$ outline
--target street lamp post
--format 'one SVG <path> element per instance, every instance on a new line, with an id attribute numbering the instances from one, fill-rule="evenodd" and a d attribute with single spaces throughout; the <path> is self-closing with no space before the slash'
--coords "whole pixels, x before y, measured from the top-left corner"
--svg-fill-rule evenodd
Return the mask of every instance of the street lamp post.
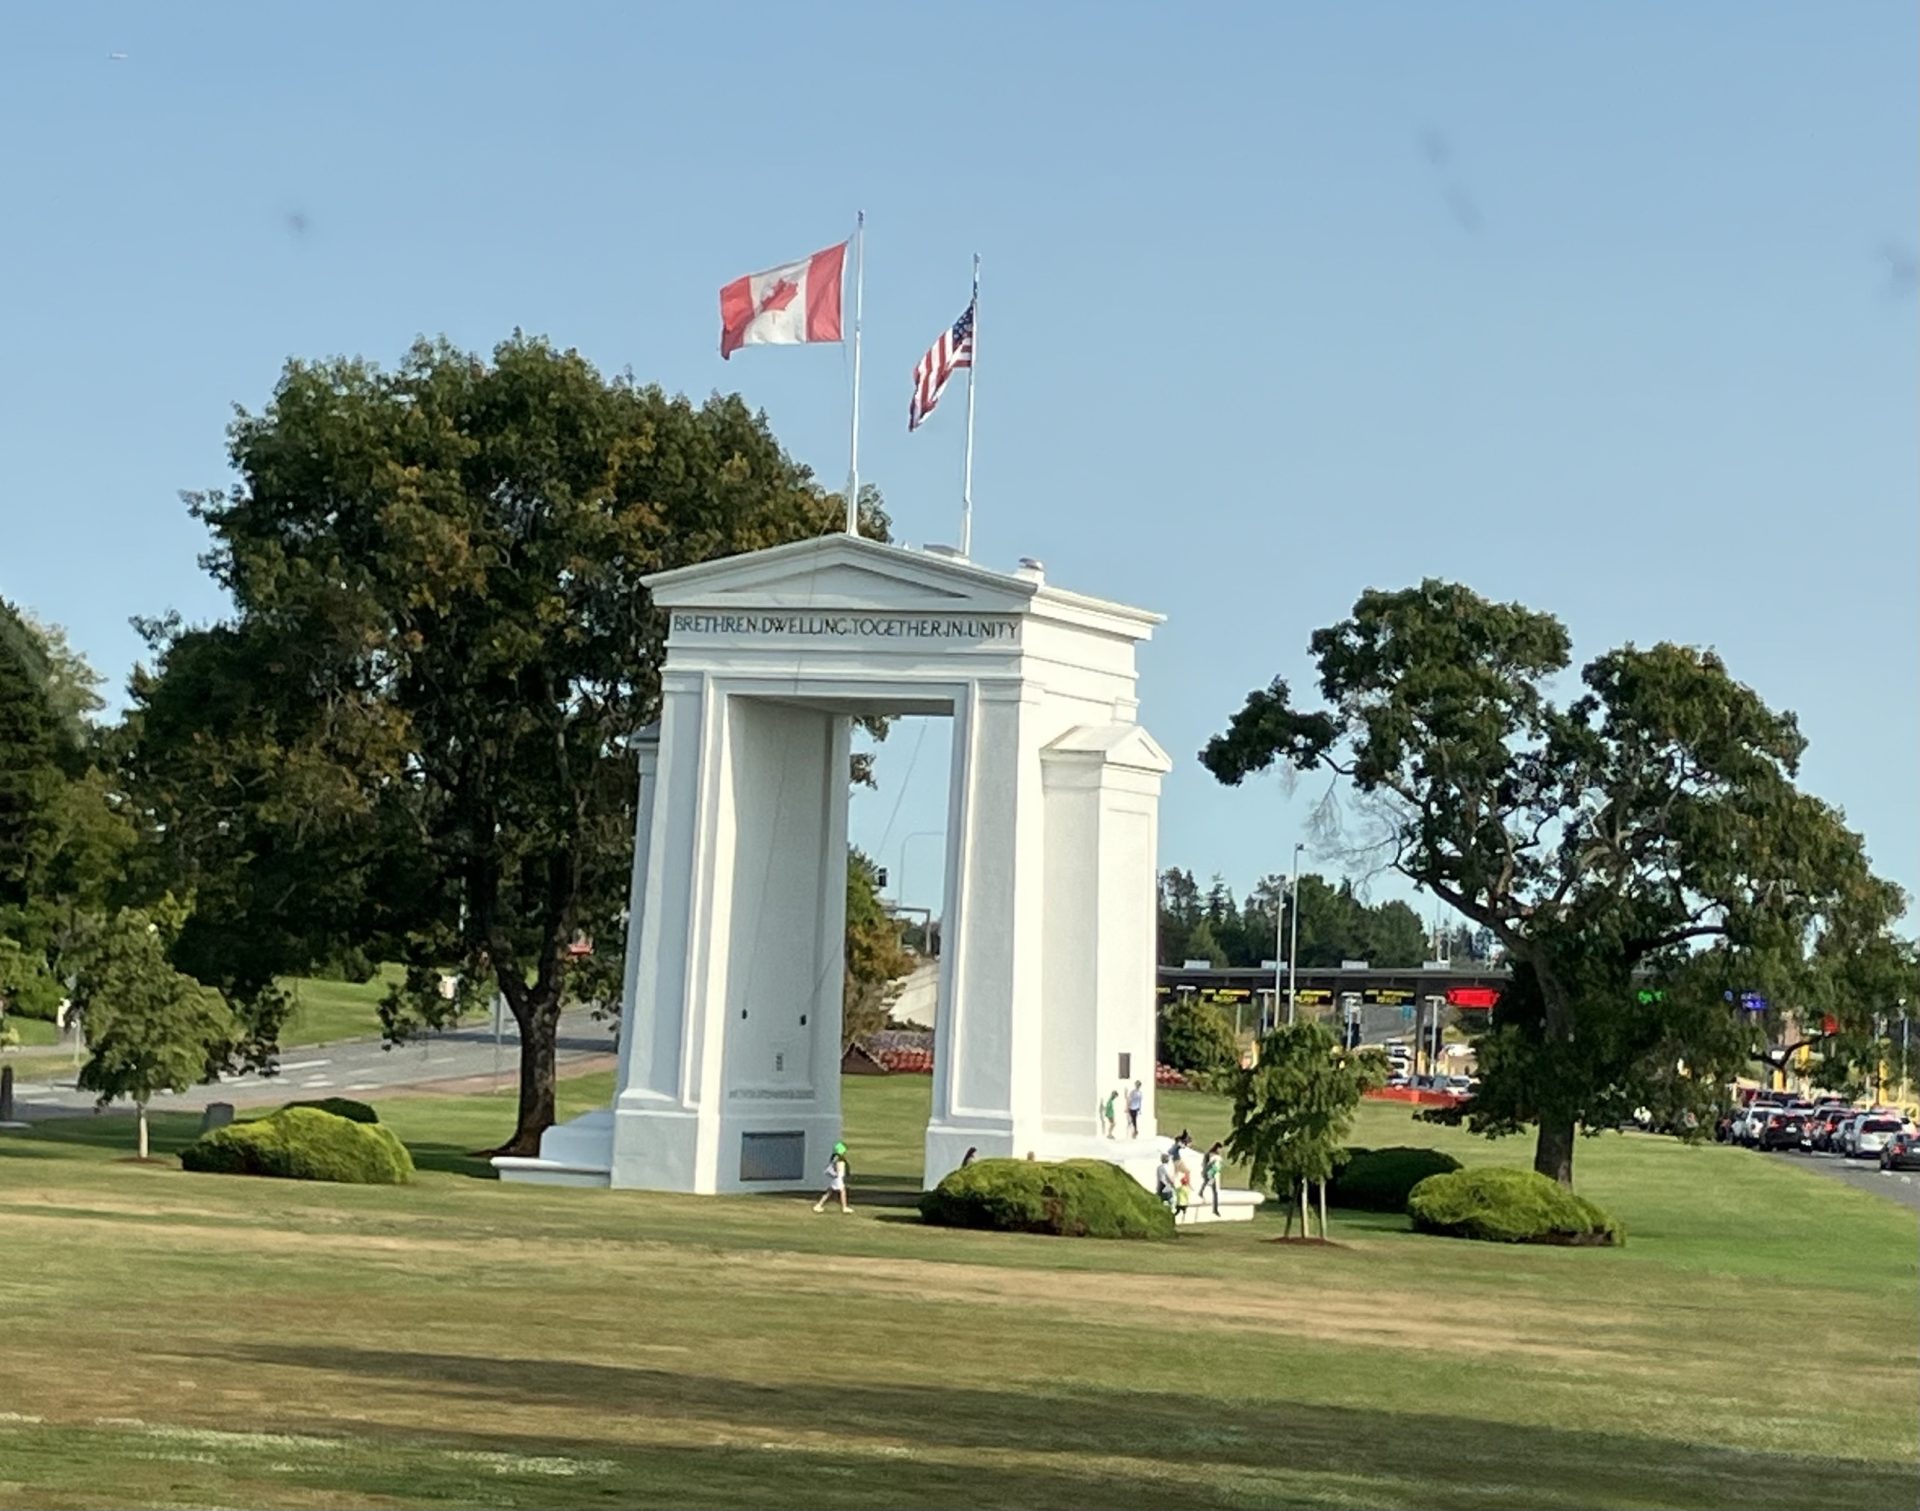
<path id="1" fill-rule="evenodd" d="M 899 884 L 895 893 L 897 903 L 906 904 L 909 900 L 907 891 L 904 885 L 907 873 L 907 860 L 912 840 L 928 837 L 944 837 L 945 830 L 929 830 L 911 832 L 901 841 L 899 866 L 900 874 Z"/>
<path id="2" fill-rule="evenodd" d="M 1290 939 L 1288 953 L 1288 986 L 1287 1021 L 1290 1026 L 1294 1022 L 1297 990 L 1298 892 L 1300 859 L 1305 844 L 1297 842 L 1293 848 L 1292 878 L 1289 891 L 1290 899 Z"/>

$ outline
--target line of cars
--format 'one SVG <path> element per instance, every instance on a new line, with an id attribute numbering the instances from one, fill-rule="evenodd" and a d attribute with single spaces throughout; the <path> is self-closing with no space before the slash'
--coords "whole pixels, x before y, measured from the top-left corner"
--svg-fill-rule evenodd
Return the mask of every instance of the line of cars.
<path id="1" fill-rule="evenodd" d="M 1746 1104 L 1723 1113 L 1715 1128 L 1716 1139 L 1765 1151 L 1834 1153 L 1850 1159 L 1876 1159 L 1883 1170 L 1920 1169 L 1920 1127 L 1909 1121 L 1900 1109 L 1881 1106 L 1862 1109 L 1837 1096 L 1808 1099 L 1763 1091 Z"/>
<path id="2" fill-rule="evenodd" d="M 1478 1085 L 1477 1078 L 1462 1074 L 1442 1075 L 1415 1075 L 1413 1051 L 1406 1039 L 1387 1039 L 1381 1047 L 1389 1063 L 1390 1074 L 1386 1086 L 1396 1089 L 1407 1088 L 1423 1091 L 1437 1092 L 1464 1098 L 1471 1096 Z"/>

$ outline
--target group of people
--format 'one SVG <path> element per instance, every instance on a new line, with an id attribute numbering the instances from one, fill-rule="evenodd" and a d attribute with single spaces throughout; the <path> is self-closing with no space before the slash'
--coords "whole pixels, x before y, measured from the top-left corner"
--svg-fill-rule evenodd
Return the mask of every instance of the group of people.
<path id="1" fill-rule="evenodd" d="M 1143 1083 L 1137 1079 L 1129 1090 L 1124 1091 L 1126 1116 L 1131 1137 L 1139 1138 L 1140 1119 L 1144 1105 Z M 1101 1118 L 1106 1137 L 1112 1139 L 1117 1137 L 1117 1112 L 1123 1093 L 1121 1089 L 1115 1087 L 1101 1103 Z"/>
<path id="2" fill-rule="evenodd" d="M 1194 1146 L 1189 1132 L 1183 1129 L 1160 1159 L 1156 1182 L 1157 1193 L 1178 1221 L 1211 1196 L 1213 1215 L 1220 1216 L 1220 1178 L 1224 1160 L 1222 1143 L 1216 1140 L 1202 1156 L 1200 1181 L 1196 1189 L 1184 1155 Z M 818 1213 L 837 1201 L 840 1211 L 851 1212 L 848 1193 L 849 1169 L 846 1144 L 836 1140 L 824 1174 L 826 1187 L 813 1209 Z M 1137 1080 L 1126 1094 L 1126 1108 L 1131 1137 L 1139 1137 L 1139 1121 L 1144 1099 L 1142 1083 Z M 1109 1093 L 1101 1108 L 1107 1138 L 1117 1138 L 1116 1110 L 1122 1093 L 1117 1089 Z M 977 1149 L 969 1146 L 961 1162 L 963 1168 L 976 1159 Z"/>
<path id="3" fill-rule="evenodd" d="M 1184 1157 L 1193 1144 L 1189 1133 L 1183 1129 L 1167 1152 L 1162 1154 L 1156 1177 L 1156 1192 L 1172 1213 L 1177 1222 L 1187 1217 L 1190 1211 L 1207 1200 L 1210 1192 L 1213 1215 L 1220 1216 L 1220 1180 L 1224 1159 L 1222 1142 L 1215 1141 L 1206 1152 L 1201 1161 L 1201 1177 L 1197 1191 L 1193 1185 L 1191 1171 Z"/>

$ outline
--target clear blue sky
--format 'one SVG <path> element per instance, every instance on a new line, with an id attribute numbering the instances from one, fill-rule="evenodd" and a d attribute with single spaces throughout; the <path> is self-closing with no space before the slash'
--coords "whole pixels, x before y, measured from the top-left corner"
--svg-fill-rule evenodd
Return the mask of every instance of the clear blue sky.
<path id="1" fill-rule="evenodd" d="M 1038 555 L 1059 584 L 1160 609 L 1170 620 L 1143 656 L 1143 720 L 1178 760 L 1163 805 L 1162 860 L 1245 884 L 1288 860 L 1309 796 L 1217 788 L 1192 757 L 1248 692 L 1278 672 L 1305 684 L 1305 640 L 1364 589 L 1444 574 L 1561 614 L 1584 657 L 1625 640 L 1710 642 L 1774 704 L 1798 710 L 1812 743 L 1805 780 L 1849 811 L 1887 874 L 1920 884 L 1916 450 L 1916 10 L 1907 2 L 1169 6 L 217 4 L 0 8 L 0 265 L 10 309 L 0 383 L 0 592 L 61 623 L 117 687 L 139 652 L 129 614 L 221 612 L 175 490 L 222 484 L 228 406 L 262 404 L 285 357 L 351 352 L 391 361 L 421 332 L 486 349 L 517 325 L 695 395 L 737 385 L 829 483 L 845 476 L 845 353 L 830 347 L 716 355 L 719 283 L 836 241 L 868 211 L 866 477 L 882 486 L 904 540 L 954 538 L 961 418 L 953 402 L 911 439 L 903 428 L 912 362 L 964 303 L 969 254 L 984 255 L 975 553 L 990 565 Z M 904 839 L 942 821 L 945 745 L 903 728 L 882 753 L 883 792 L 858 800 L 854 834 L 897 868 Z M 907 859 L 930 884 L 937 841 L 922 840 Z"/>

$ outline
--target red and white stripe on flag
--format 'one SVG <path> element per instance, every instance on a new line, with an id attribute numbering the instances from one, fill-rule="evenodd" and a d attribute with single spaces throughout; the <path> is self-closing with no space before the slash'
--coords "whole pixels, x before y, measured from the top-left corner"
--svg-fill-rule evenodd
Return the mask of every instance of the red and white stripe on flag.
<path id="1" fill-rule="evenodd" d="M 932 413 L 954 371 L 972 366 L 975 305 L 971 301 L 962 316 L 940 336 L 916 366 L 914 377 L 914 390 L 910 406 L 909 431 L 914 430 Z"/>
<path id="2" fill-rule="evenodd" d="M 736 279 L 719 291 L 722 322 L 721 355 L 725 358 L 744 345 L 842 341 L 842 279 L 847 242 L 843 242 L 800 261 Z"/>

